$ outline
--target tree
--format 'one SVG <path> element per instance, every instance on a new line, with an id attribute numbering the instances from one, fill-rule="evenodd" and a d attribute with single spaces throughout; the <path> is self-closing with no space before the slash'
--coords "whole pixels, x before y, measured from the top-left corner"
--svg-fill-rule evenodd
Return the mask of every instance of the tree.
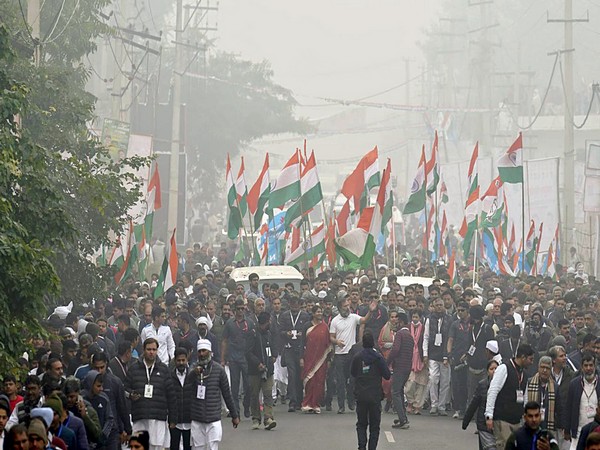
<path id="1" fill-rule="evenodd" d="M 60 13 L 62 1 L 46 0 L 40 18 L 42 42 L 40 65 L 34 65 L 31 58 L 36 43 L 31 39 L 17 5 L 10 1 L 0 0 L 0 8 L 3 12 L 0 47 L 0 115 L 0 179 L 2 192 L 0 203 L 2 218 L 0 230 L 0 344 L 5 346 L 9 358 L 18 354 L 23 348 L 23 337 L 15 329 L 34 330 L 53 304 L 90 301 L 105 294 L 110 271 L 93 265 L 88 259 L 103 243 L 108 244 L 110 234 L 119 233 L 127 219 L 127 211 L 140 197 L 140 184 L 129 171 L 149 162 L 138 157 L 112 162 L 108 153 L 89 132 L 87 124 L 93 119 L 95 98 L 84 90 L 88 74 L 78 60 L 94 49 L 93 38 L 107 30 L 98 17 L 98 10 L 108 1 L 68 2 Z M 55 24 L 58 32 L 50 33 Z"/>

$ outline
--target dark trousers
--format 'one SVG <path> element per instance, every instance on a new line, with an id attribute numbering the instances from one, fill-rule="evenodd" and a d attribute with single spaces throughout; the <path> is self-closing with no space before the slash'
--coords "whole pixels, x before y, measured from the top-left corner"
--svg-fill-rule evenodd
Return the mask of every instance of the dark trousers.
<path id="1" fill-rule="evenodd" d="M 250 400 L 251 396 L 248 375 L 248 367 L 246 361 L 242 362 L 230 361 L 229 364 L 231 380 L 231 386 L 232 396 L 238 412 L 241 417 L 244 411 L 241 411 L 239 406 L 240 384 L 240 379 L 243 383 L 243 388 L 244 394 L 243 405 L 245 409 L 250 409 Z"/>
<path id="2" fill-rule="evenodd" d="M 104 447 L 107 450 L 120 450 L 121 448 L 120 433 L 115 428 L 110 434 Z"/>
<path id="3" fill-rule="evenodd" d="M 191 439 L 191 430 L 181 430 L 177 428 L 170 428 L 170 450 L 179 450 L 180 446 L 180 440 L 183 439 L 183 450 L 190 450 L 191 448 L 190 437 Z"/>
<path id="4" fill-rule="evenodd" d="M 331 406 L 333 398 L 336 392 L 336 376 L 334 368 L 333 363 L 331 363 L 328 368 L 326 381 L 326 385 L 325 406 Z"/>
<path id="5" fill-rule="evenodd" d="M 303 397 L 303 384 L 301 378 L 300 355 L 295 349 L 285 349 L 285 359 L 288 371 L 288 385 L 287 392 L 289 400 L 289 405 L 300 409 Z"/>
<path id="6" fill-rule="evenodd" d="M 353 383 L 350 374 L 350 364 L 351 362 L 349 354 L 336 354 L 334 358 L 334 368 L 336 381 L 337 395 L 338 408 L 341 409 L 345 408 L 346 395 L 349 407 L 354 405 Z"/>
<path id="7" fill-rule="evenodd" d="M 372 401 L 356 401 L 356 407 L 357 421 L 356 425 L 358 440 L 358 450 L 375 450 L 377 447 L 380 431 L 381 413 L 381 402 L 376 400 Z M 367 445 L 367 428 L 369 429 L 368 446 Z"/>
<path id="8" fill-rule="evenodd" d="M 457 370 L 452 367 L 451 376 L 452 398 L 453 409 L 461 414 L 464 414 L 466 410 L 468 390 L 468 367 L 462 364 L 462 367 Z"/>
<path id="9" fill-rule="evenodd" d="M 405 406 L 405 396 L 404 391 L 405 385 L 409 378 L 410 372 L 407 371 L 403 372 L 394 372 L 391 383 L 392 395 L 393 404 L 397 412 L 398 418 L 400 424 L 404 424 L 408 422 Z"/>

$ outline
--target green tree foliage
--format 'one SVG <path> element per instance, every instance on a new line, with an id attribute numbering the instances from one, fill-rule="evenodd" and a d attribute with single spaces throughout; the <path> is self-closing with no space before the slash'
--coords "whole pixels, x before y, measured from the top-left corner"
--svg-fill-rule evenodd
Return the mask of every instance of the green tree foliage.
<path id="1" fill-rule="evenodd" d="M 2 345 L 11 357 L 23 350 L 23 337 L 15 330 L 32 329 L 52 305 L 89 301 L 102 295 L 111 270 L 96 267 L 88 259 L 114 232 L 118 232 L 127 219 L 127 210 L 140 198 L 140 185 L 129 172 L 149 162 L 143 159 L 126 159 L 115 163 L 88 130 L 88 124 L 93 118 L 95 98 L 84 90 L 88 74 L 79 63 L 81 57 L 94 49 L 93 39 L 107 30 L 98 17 L 98 11 L 107 1 L 78 1 L 46 0 L 40 17 L 41 57 L 39 66 L 33 65 L 34 42 L 28 32 L 18 3 L 8 0 L 0 0 L 1 19 L 0 64 L 0 209 L 0 355 L 5 358 Z"/>

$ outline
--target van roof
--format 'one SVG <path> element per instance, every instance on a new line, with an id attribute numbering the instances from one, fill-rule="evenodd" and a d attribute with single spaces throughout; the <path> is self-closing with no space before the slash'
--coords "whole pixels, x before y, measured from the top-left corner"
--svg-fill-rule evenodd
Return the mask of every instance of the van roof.
<path id="1" fill-rule="evenodd" d="M 252 273 L 258 274 L 260 280 L 284 279 L 295 280 L 302 280 L 304 277 L 297 269 L 292 266 L 279 265 L 277 266 L 260 266 L 236 268 L 231 272 L 230 277 L 236 282 L 248 280 L 248 276 Z"/>

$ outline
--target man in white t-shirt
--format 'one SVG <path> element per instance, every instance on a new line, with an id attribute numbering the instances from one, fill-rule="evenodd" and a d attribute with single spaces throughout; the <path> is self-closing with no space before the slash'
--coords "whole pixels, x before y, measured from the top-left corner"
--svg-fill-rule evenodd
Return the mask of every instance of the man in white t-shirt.
<path id="1" fill-rule="evenodd" d="M 338 299 L 338 305 L 339 314 L 332 321 L 330 325 L 330 339 L 335 347 L 335 355 L 333 363 L 333 368 L 336 379 L 338 410 L 338 414 L 343 414 L 345 411 L 345 400 L 347 394 L 348 400 L 348 406 L 350 410 L 354 410 L 355 405 L 353 392 L 350 383 L 350 365 L 351 361 L 349 351 L 356 342 L 357 326 L 364 324 L 368 321 L 372 313 L 377 307 L 378 301 L 371 302 L 368 313 L 363 318 L 357 314 L 350 313 L 349 302 L 346 298 Z"/>

